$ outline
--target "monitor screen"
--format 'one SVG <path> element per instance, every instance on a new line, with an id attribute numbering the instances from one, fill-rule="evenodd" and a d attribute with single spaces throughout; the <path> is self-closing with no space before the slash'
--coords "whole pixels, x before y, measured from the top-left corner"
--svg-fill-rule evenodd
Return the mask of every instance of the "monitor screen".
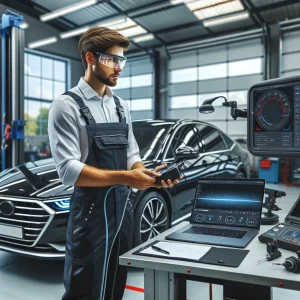
<path id="1" fill-rule="evenodd" d="M 295 205 L 292 209 L 289 215 L 290 216 L 300 218 L 300 203 L 299 199 L 298 199 Z"/>
<path id="2" fill-rule="evenodd" d="M 280 157 L 299 157 L 300 149 L 300 76 L 294 76 L 292 77 L 286 77 L 275 79 L 267 80 L 253 85 L 248 92 L 248 149 L 252 154 L 257 156 Z"/>
<path id="3" fill-rule="evenodd" d="M 229 226 L 254 227 L 259 227 L 260 223 L 261 213 L 264 194 L 265 181 L 261 179 L 241 179 L 225 180 L 199 179 L 198 182 L 193 211 L 192 216 L 192 221 L 196 223 L 215 224 L 219 224 Z"/>

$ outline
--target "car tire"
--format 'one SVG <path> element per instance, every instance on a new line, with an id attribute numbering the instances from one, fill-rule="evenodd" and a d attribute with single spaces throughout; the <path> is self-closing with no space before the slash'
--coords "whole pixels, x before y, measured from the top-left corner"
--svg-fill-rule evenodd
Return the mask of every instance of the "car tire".
<path id="1" fill-rule="evenodd" d="M 169 213 L 167 205 L 162 195 L 157 192 L 152 191 L 143 195 L 138 204 L 135 210 L 134 217 L 134 240 L 133 238 L 134 247 L 163 232 L 169 228 Z"/>
<path id="2" fill-rule="evenodd" d="M 240 171 L 236 174 L 236 178 L 239 179 L 245 179 L 246 177 L 244 173 Z"/>

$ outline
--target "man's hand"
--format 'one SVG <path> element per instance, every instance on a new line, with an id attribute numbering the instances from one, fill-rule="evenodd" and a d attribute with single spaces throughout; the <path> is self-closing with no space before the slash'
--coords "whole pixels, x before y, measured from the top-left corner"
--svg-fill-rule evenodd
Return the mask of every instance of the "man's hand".
<path id="1" fill-rule="evenodd" d="M 156 172 L 157 171 L 152 171 L 148 169 L 144 168 L 138 168 L 130 171 L 130 179 L 128 185 L 133 188 L 135 188 L 139 190 L 143 190 L 147 189 L 151 187 L 156 187 L 155 183 L 156 179 L 153 177 L 158 177 L 162 175 Z"/>
<path id="2" fill-rule="evenodd" d="M 161 180 L 161 185 L 157 185 L 156 187 L 159 188 L 163 187 L 165 188 L 169 188 L 174 186 L 174 184 L 178 184 L 180 179 L 184 178 L 181 176 L 172 181 L 171 179 L 166 180 L 168 181 Z M 154 171 L 157 172 L 158 172 L 163 169 L 167 167 L 167 164 L 162 164 L 164 165 L 157 166 Z"/>

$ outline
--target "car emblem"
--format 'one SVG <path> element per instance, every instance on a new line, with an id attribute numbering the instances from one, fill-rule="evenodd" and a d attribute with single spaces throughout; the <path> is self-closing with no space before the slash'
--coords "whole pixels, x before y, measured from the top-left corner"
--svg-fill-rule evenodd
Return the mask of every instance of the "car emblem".
<path id="1" fill-rule="evenodd" d="M 3 214 L 1 215 L 7 216 L 11 216 L 13 215 L 15 211 L 15 207 L 13 203 L 10 201 L 4 201 L 0 203 L 0 215 Z"/>

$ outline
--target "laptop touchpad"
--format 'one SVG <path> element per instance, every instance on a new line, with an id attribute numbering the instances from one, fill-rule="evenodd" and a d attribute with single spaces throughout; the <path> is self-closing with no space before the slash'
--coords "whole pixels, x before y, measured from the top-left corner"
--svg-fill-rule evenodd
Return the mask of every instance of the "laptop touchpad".
<path id="1" fill-rule="evenodd" d="M 197 234 L 196 234 L 189 240 L 192 240 L 197 243 L 198 241 L 198 243 L 215 244 L 219 244 L 224 238 L 225 237 L 212 236 Z"/>

